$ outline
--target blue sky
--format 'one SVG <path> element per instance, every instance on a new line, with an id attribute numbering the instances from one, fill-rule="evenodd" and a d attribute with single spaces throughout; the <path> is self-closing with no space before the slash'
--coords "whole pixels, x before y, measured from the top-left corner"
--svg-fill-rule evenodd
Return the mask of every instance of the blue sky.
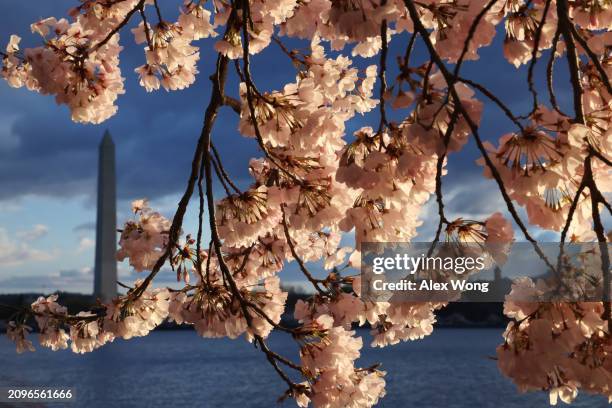
<path id="1" fill-rule="evenodd" d="M 129 218 L 129 202 L 147 196 L 155 207 L 170 217 L 185 186 L 192 154 L 210 92 L 208 77 L 214 70 L 215 55 L 210 40 L 201 42 L 200 76 L 195 84 L 185 91 L 169 93 L 164 91 L 148 94 L 138 84 L 134 68 L 144 63 L 142 48 L 134 44 L 131 32 L 123 30 L 122 72 L 126 80 L 126 94 L 120 97 L 118 114 L 100 126 L 72 124 L 67 108 L 56 105 L 53 98 L 31 93 L 24 89 L 15 90 L 0 81 L 0 292 L 39 291 L 49 292 L 57 289 L 91 292 L 93 275 L 97 146 L 105 129 L 111 130 L 116 145 L 118 173 L 118 222 Z M 472 141 L 462 152 L 451 156 L 448 176 L 443 179 L 449 217 L 465 215 L 482 219 L 495 211 L 506 209 L 493 183 L 480 177 L 481 168 L 474 163 L 479 156 Z M 498 33 L 494 46 L 480 52 L 482 61 L 466 62 L 463 71 L 464 76 L 481 82 L 499 95 L 512 108 L 523 114 L 530 109 L 531 101 L 526 85 L 526 68 L 517 70 L 503 59 L 501 44 L 504 35 Z M 39 41 L 29 30 L 30 23 L 48 16 L 62 17 L 77 1 L 61 0 L 31 4 L 13 0 L 0 16 L 0 44 L 3 48 L 12 33 L 23 37 L 22 46 L 36 46 Z M 222 109 L 212 137 L 231 175 L 243 185 L 248 184 L 248 158 L 259 155 L 254 142 L 238 135 L 236 115 L 230 109 Z M 253 76 L 261 90 L 280 89 L 284 83 L 294 80 L 295 72 L 287 59 L 274 44 L 253 59 Z M 481 129 L 484 138 L 493 140 L 512 129 L 506 118 L 494 107 L 486 102 Z M 572 107 L 563 63 L 559 62 L 556 83 L 561 106 Z M 435 207 L 430 204 L 423 211 L 422 241 L 428 239 L 437 222 Z M 389 54 L 390 78 L 394 75 L 395 55 L 402 54 L 408 40 L 406 34 L 393 38 Z M 373 112 L 363 117 L 357 117 L 348 124 L 347 134 L 365 125 L 378 124 L 378 112 Z M 197 231 L 194 201 L 184 226 L 184 231 Z M 120 279 L 130 284 L 137 276 L 123 263 L 120 267 Z M 297 281 L 300 277 L 292 266 L 283 272 L 287 281 Z M 233 73 L 227 87 L 230 95 L 237 96 L 237 82 Z M 178 2 L 164 2 L 166 16 L 170 19 Z M 357 65 L 364 67 L 377 61 L 357 59 Z M 415 54 L 417 61 L 425 56 L 420 45 Z M 555 236 L 535 231 L 536 235 L 545 240 Z M 164 282 L 173 280 L 172 272 L 161 277 Z M 305 43 L 289 40 L 289 45 L 304 47 Z M 536 71 L 540 73 L 545 64 L 540 62 Z"/>

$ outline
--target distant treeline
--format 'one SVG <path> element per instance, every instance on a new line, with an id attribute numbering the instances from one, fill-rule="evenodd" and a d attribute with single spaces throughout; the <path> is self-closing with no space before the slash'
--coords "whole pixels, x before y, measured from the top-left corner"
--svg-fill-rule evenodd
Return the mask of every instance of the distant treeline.
<path id="1" fill-rule="evenodd" d="M 437 326 L 444 327 L 504 327 L 507 321 L 503 314 L 503 304 L 499 302 L 474 303 L 466 302 L 451 303 L 444 308 L 437 312 Z M 4 329 L 6 321 L 15 312 L 15 308 L 27 306 L 36 300 L 42 294 L 32 293 L 8 294 L 0 295 L 0 330 Z M 59 298 L 58 302 L 68 308 L 70 314 L 74 314 L 90 308 L 95 305 L 95 299 L 90 295 L 62 292 L 58 292 Z M 287 308 L 283 318 L 283 324 L 290 327 L 298 324 L 293 318 L 294 307 L 297 301 L 306 299 L 311 295 L 290 290 L 287 301 Z M 168 323 L 163 325 L 159 329 L 179 329 L 177 325 Z"/>

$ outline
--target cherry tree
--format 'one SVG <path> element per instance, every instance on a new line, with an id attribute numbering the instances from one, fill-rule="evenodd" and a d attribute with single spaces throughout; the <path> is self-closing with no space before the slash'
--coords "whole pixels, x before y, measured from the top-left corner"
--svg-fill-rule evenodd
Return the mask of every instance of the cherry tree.
<path id="1" fill-rule="evenodd" d="M 609 260 L 603 216 L 612 210 L 605 196 L 611 191 L 612 4 L 606 0 L 370 0 L 193 0 L 177 1 L 178 19 L 166 20 L 156 0 L 78 0 L 64 19 L 52 17 L 33 23 L 30 30 L 41 38 L 41 46 L 21 49 L 19 36 L 11 35 L 2 58 L 2 76 L 10 86 L 54 96 L 57 102 L 67 106 L 75 122 L 100 124 L 117 113 L 116 101 L 124 92 L 124 76 L 134 75 L 148 92 L 181 90 L 195 83 L 201 51 L 216 62 L 210 85 L 211 91 L 185 189 L 172 219 L 167 219 L 142 200 L 133 202 L 134 218 L 123 225 L 117 256 L 144 275 L 121 296 L 71 316 L 55 296 L 41 297 L 28 308 L 15 311 L 7 329 L 19 352 L 34 350 L 27 321 L 36 319 L 40 345 L 55 350 L 70 348 L 77 353 L 90 352 L 115 339 L 144 336 L 165 320 L 191 325 L 201 337 L 244 337 L 259 349 L 286 386 L 283 398 L 294 398 L 299 406 L 334 407 L 374 406 L 385 394 L 385 372 L 378 366 L 356 366 L 364 342 L 352 327 L 369 324 L 376 348 L 431 335 L 436 311 L 446 304 L 433 302 L 372 302 L 361 299 L 360 267 L 362 242 L 408 242 L 415 239 L 422 207 L 431 199 L 437 203 L 439 221 L 433 242 L 511 243 L 516 237 L 529 242 L 551 271 L 559 271 L 563 259 L 549 260 L 532 234 L 535 227 L 560 233 L 560 250 L 566 241 L 599 243 L 603 287 L 602 302 L 524 302 L 524 298 L 549 290 L 544 283 L 524 278 L 516 281 L 503 309 L 511 321 L 496 352 L 499 367 L 522 391 L 547 390 L 551 404 L 573 401 L 579 390 L 612 398 L 612 357 Z M 472 139 L 478 149 L 484 177 L 493 179 L 507 208 L 508 220 L 499 211 L 482 220 L 447 219 L 442 188 L 447 162 Z M 487 66 L 478 53 L 501 34 L 505 59 L 516 68 L 526 65 L 525 92 L 531 102 L 529 112 L 514 112 L 493 91 L 461 73 L 465 63 Z M 258 142 L 260 156 L 247 163 L 253 183 L 243 190 L 232 180 L 212 140 L 217 113 L 226 106 L 239 116 L 239 133 Z M 275 47 L 295 66 L 295 80 L 274 90 L 260 89 L 251 73 L 251 56 L 268 47 Z M 296 328 L 281 325 L 286 298 L 278 274 L 289 261 L 296 263 L 315 294 L 295 307 Z M 484 139 L 480 127 L 484 103 L 500 110 L 513 124 L 515 131 Z M 144 47 L 143 64 L 131 73 L 121 74 L 122 37 L 131 26 L 132 40 Z M 295 340 L 299 362 L 272 351 L 266 339 L 274 329 Z M 554 73 L 558 65 L 569 73 L 573 110 L 565 112 L 558 102 Z M 184 285 L 181 290 L 152 287 L 157 274 L 170 265 Z M 346 125 L 355 116 L 378 110 L 377 121 L 347 136 Z M 184 216 L 194 193 L 199 197 L 199 225 L 183 225 Z M 288 46 L 287 38 L 304 40 L 308 50 L 295 50 Z M 427 61 L 416 63 L 413 51 L 419 45 L 426 49 Z M 320 261 L 328 275 L 320 279 L 308 267 Z M 198 40 L 215 37 L 214 50 L 200 50 Z M 404 45 L 402 55 L 389 56 L 391 40 Z M 354 233 L 355 246 L 341 246 L 342 235 Z M 240 80 L 237 90 L 225 86 L 230 74 Z M 224 190 L 222 198 L 212 195 L 215 179 Z M 536 63 L 546 64 L 545 76 L 536 75 Z M 370 61 L 366 69 L 359 68 L 351 58 Z M 386 75 L 391 63 L 399 73 L 395 79 Z M 546 83 L 547 92 L 537 93 L 538 82 Z M 211 242 L 202 242 L 205 228 L 210 232 Z"/>

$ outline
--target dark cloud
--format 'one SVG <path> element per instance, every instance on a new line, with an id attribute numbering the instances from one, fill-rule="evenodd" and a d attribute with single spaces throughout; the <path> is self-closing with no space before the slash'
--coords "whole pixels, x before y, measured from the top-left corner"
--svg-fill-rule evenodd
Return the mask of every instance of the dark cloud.
<path id="1" fill-rule="evenodd" d="M 73 229 L 73 231 L 78 232 L 87 232 L 92 231 L 96 229 L 96 223 L 94 222 L 85 222 L 87 223 L 82 223 L 78 225 L 76 225 Z"/>
<path id="2" fill-rule="evenodd" d="M 131 32 L 124 30 L 122 42 L 126 48 L 122 55 L 122 68 L 126 83 L 126 94 L 119 97 L 119 113 L 101 126 L 89 126 L 71 123 L 67 109 L 56 105 L 51 97 L 43 97 L 24 90 L 12 90 L 4 83 L 0 84 L 0 122 L 5 123 L 0 129 L 0 200 L 30 194 L 57 196 L 89 195 L 92 206 L 96 187 L 97 146 L 105 129 L 109 129 L 116 143 L 118 174 L 118 194 L 120 199 L 147 197 L 152 199 L 184 190 L 194 149 L 200 130 L 211 86 L 208 76 L 214 69 L 213 40 L 203 41 L 198 81 L 185 91 L 169 93 L 162 91 L 148 94 L 138 85 L 134 68 L 143 63 L 143 49 L 133 43 Z M 498 34 L 494 46 L 480 51 L 487 64 L 466 62 L 465 76 L 475 79 L 497 92 L 513 107 L 530 108 L 530 99 L 526 96 L 525 67 L 518 73 L 503 58 L 501 47 L 502 36 Z M 225 107 L 218 117 L 213 137 L 230 175 L 248 184 L 248 159 L 258 155 L 255 143 L 238 135 L 236 115 Z M 48 15 L 62 16 L 76 2 L 69 0 L 42 3 L 35 8 L 23 3 L 14 4 L 0 17 L 1 39 L 7 40 L 11 32 L 23 35 L 25 45 L 37 44 L 34 36 L 28 34 L 30 23 Z M 294 80 L 295 71 L 273 43 L 261 54 L 253 57 L 253 75 L 261 90 L 281 88 L 283 83 Z M 460 182 L 482 171 L 473 163 L 480 155 L 471 142 L 464 151 L 449 158 L 447 182 Z M 486 106 L 482 126 L 483 139 L 494 139 L 512 127 L 497 107 Z M 377 111 L 348 123 L 348 133 L 368 123 L 378 123 Z M 393 40 L 391 50 L 392 55 L 401 54 L 406 42 L 404 36 Z M 234 97 L 237 93 L 236 74 L 231 73 L 228 88 Z M 414 54 L 415 61 L 424 61 L 424 51 L 420 45 Z M 365 60 L 357 58 L 356 63 L 362 67 L 377 62 L 372 59 Z M 390 64 L 390 78 L 394 77 L 395 64 Z M 298 45 L 297 41 L 291 40 L 290 45 Z"/>
<path id="3" fill-rule="evenodd" d="M 3 80 L 0 86 L 0 97 L 3 101 L 0 111 L 0 119 L 6 124 L 0 128 L 0 199 L 13 198 L 32 193 L 36 194 L 63 197 L 79 194 L 94 195 L 96 187 L 97 159 L 97 146 L 105 129 L 109 129 L 116 144 L 118 175 L 118 198 L 148 197 L 154 198 L 184 190 L 194 148 L 200 133 L 204 109 L 210 93 L 210 82 L 205 73 L 213 71 L 214 63 L 210 55 L 203 55 L 199 69 L 204 73 L 192 87 L 185 91 L 169 93 L 164 91 L 148 94 L 138 85 L 134 68 L 143 62 L 143 49 L 132 44 L 130 32 L 123 33 L 126 49 L 122 55 L 122 69 L 126 82 L 126 94 L 119 97 L 119 113 L 101 126 L 84 125 L 72 123 L 67 108 L 55 104 L 52 98 L 38 95 L 22 89 L 16 90 L 9 88 Z M 215 136 L 221 155 L 225 157 L 228 170 L 238 178 L 246 178 L 248 158 L 252 156 L 253 143 L 246 142 L 246 149 L 235 149 L 238 140 L 236 115 L 223 110 L 218 118 Z M 24 6 L 11 7 L 10 13 L 0 16 L 2 39 L 17 32 L 23 36 L 25 45 L 35 45 L 34 36 L 27 34 L 30 23 L 48 15 L 62 16 L 75 1 L 64 1 L 53 7 L 32 8 Z M 211 49 L 211 42 L 202 48 Z"/>

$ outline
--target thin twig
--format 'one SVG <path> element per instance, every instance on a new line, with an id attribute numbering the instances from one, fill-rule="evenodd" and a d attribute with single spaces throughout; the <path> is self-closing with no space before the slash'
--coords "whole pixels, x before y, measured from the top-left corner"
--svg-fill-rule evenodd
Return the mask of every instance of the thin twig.
<path id="1" fill-rule="evenodd" d="M 380 57 L 380 66 L 378 75 L 380 84 L 379 97 L 380 120 L 377 134 L 381 134 L 384 128 L 388 126 L 385 107 L 386 106 L 385 99 L 385 94 L 387 90 L 386 74 L 387 66 L 386 62 L 388 50 L 387 31 L 387 20 L 383 18 L 380 34 L 382 43 Z M 383 5 L 387 2 L 384 0 L 380 3 Z"/>
<path id="2" fill-rule="evenodd" d="M 219 165 L 214 155 L 211 159 L 215 173 L 216 173 L 218 179 L 222 185 L 226 194 L 228 197 L 232 195 L 232 192 L 230 191 L 228 186 L 223 176 L 219 167 Z"/>
<path id="3" fill-rule="evenodd" d="M 143 22 L 143 28 L 148 46 L 149 50 L 153 50 L 153 45 L 149 28 L 149 25 L 147 19 L 146 14 L 144 11 L 144 5 L 139 8 L 139 12 L 141 16 L 141 18 Z"/>
<path id="4" fill-rule="evenodd" d="M 116 34 L 124 27 L 125 27 L 135 13 L 143 8 L 146 0 L 140 0 L 136 5 L 136 6 L 129 11 L 121 22 L 109 32 L 106 37 L 97 44 L 90 49 L 90 52 L 94 52 L 103 46 Z"/>
<path id="5" fill-rule="evenodd" d="M 163 19 L 160 8 L 159 9 L 158 1 L 156 0 L 154 0 L 154 5 L 158 19 L 160 24 L 163 22 Z"/>
<path id="6" fill-rule="evenodd" d="M 469 50 L 469 46 L 484 15 L 496 4 L 498 0 L 490 0 L 482 10 L 478 14 L 471 25 L 463 47 L 462 51 L 454 69 L 453 75 L 456 76 L 459 74 L 461 66 L 467 53 Z"/>
<path id="7" fill-rule="evenodd" d="M 320 294 L 324 295 L 325 293 L 319 286 L 320 280 L 316 279 L 310 272 L 303 261 L 298 255 L 289 232 L 284 205 L 285 204 L 281 204 L 282 220 L 285 237 L 293 257 L 299 265 L 300 269 L 305 276 L 311 283 L 314 287 Z"/>
<path id="8" fill-rule="evenodd" d="M 523 125 L 518 119 L 512 112 L 508 106 L 503 102 L 495 95 L 484 86 L 472 80 L 460 77 L 455 78 L 460 82 L 465 83 L 473 87 L 479 91 L 497 105 L 512 122 L 523 132 L 525 130 Z"/>
<path id="9" fill-rule="evenodd" d="M 240 115 L 241 113 L 241 102 L 238 100 L 229 96 L 224 96 L 223 99 L 223 105 L 231 107 L 234 112 Z"/>
<path id="10" fill-rule="evenodd" d="M 203 278 L 201 268 L 202 264 L 201 259 L 201 246 L 203 227 L 204 198 L 202 183 L 204 175 L 204 161 L 200 159 L 200 165 L 198 179 L 198 195 L 199 199 L 198 216 L 198 226 L 196 242 L 196 269 L 201 278 Z M 210 253 L 209 256 L 210 259 Z"/>
<path id="11" fill-rule="evenodd" d="M 458 110 L 454 109 L 451 116 L 449 124 L 444 137 L 444 151 L 439 156 L 437 160 L 435 181 L 436 185 L 435 190 L 436 199 L 438 206 L 439 223 L 432 243 L 427 253 L 427 257 L 431 256 L 435 247 L 439 241 L 441 232 L 444 224 L 448 224 L 449 223 L 445 215 L 442 188 L 442 182 L 441 178 L 442 176 L 443 164 L 447 154 L 448 145 L 453 131 L 459 117 Z"/>
<path id="12" fill-rule="evenodd" d="M 303 184 L 302 180 L 282 166 L 266 145 L 261 134 L 256 115 L 255 106 L 253 99 L 253 91 L 257 92 L 253 82 L 250 70 L 250 60 L 249 56 L 250 40 L 248 29 L 248 23 L 250 19 L 250 9 L 247 1 L 245 1 L 242 8 L 243 12 L 242 19 L 242 29 L 243 37 L 242 41 L 243 49 L 244 78 L 246 86 L 247 101 L 249 108 L 251 122 L 253 126 L 257 142 L 269 161 L 273 164 L 282 172 L 288 176 L 299 185 Z M 238 72 L 240 72 L 238 64 L 236 64 Z"/>
<path id="13" fill-rule="evenodd" d="M 528 70 L 528 77 L 527 75 L 529 91 L 531 92 L 533 100 L 533 105 L 531 113 L 527 116 L 530 116 L 534 114 L 538 108 L 538 96 L 535 87 L 533 77 L 535 66 L 538 60 L 538 51 L 539 51 L 541 35 L 545 24 L 549 8 L 550 8 L 551 0 L 547 0 L 544 7 L 543 11 L 543 15 L 535 33 L 534 40 L 534 46 L 533 46 L 530 64 Z"/>
<path id="14" fill-rule="evenodd" d="M 551 53 L 547 65 L 547 70 L 546 68 L 547 76 L 547 85 L 550 101 L 552 106 L 559 114 L 563 116 L 568 116 L 563 112 L 562 112 L 558 104 L 554 90 L 554 80 L 553 76 L 554 64 L 556 56 L 556 50 L 560 36 L 560 31 L 558 26 L 552 42 Z"/>
<path id="15" fill-rule="evenodd" d="M 417 31 L 413 32 L 408 43 L 405 53 L 404 57 L 403 62 L 406 67 L 409 65 L 410 58 L 413 50 L 414 49 L 414 45 L 416 41 L 416 38 L 418 35 Z"/>
<path id="16" fill-rule="evenodd" d="M 561 233 L 560 241 L 559 246 L 559 252 L 557 262 L 557 270 L 560 270 L 562 260 L 564 253 L 564 247 L 574 214 L 577 208 L 578 203 L 583 192 L 586 186 L 586 179 L 583 177 L 579 185 L 576 193 L 569 208 L 568 213 L 564 227 Z"/>
<path id="17" fill-rule="evenodd" d="M 222 163 L 222 161 L 217 149 L 216 149 L 215 145 L 211 141 L 211 148 L 215 158 L 219 166 L 219 170 L 220 170 L 222 175 L 230 186 L 232 187 L 237 194 L 242 194 L 242 191 L 237 187 L 229 176 Z"/>

